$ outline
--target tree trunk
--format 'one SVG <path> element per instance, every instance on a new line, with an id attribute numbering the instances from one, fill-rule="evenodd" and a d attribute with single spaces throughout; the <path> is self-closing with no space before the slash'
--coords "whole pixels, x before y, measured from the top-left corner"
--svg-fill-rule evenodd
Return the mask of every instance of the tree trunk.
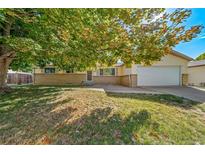
<path id="1" fill-rule="evenodd" d="M 14 53 L 9 53 L 7 54 L 6 54 L 2 56 L 0 56 L 0 89 L 3 89 L 7 87 L 7 81 L 6 83 L 7 77 L 7 75 L 10 63 L 11 63 L 15 55 Z"/>
<path id="2" fill-rule="evenodd" d="M 11 51 L 9 47 L 5 44 L 1 42 L 0 43 L 0 92 L 3 91 L 3 92 L 8 90 L 3 90 L 6 89 L 7 85 L 6 81 L 7 79 L 7 75 L 9 67 L 10 64 L 15 56 L 15 53 Z M 13 17 L 12 17 L 8 15 L 5 16 L 6 21 L 3 25 L 3 32 L 2 30 L 3 37 L 10 37 L 10 33 L 12 25 L 14 21 Z"/>

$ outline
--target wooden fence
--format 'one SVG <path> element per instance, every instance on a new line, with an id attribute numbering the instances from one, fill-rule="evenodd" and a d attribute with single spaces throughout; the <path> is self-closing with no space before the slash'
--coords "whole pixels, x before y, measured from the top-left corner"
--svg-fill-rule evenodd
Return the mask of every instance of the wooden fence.
<path id="1" fill-rule="evenodd" d="M 33 82 L 32 78 L 32 74 L 28 73 L 8 73 L 7 80 L 7 84 L 29 84 Z"/>

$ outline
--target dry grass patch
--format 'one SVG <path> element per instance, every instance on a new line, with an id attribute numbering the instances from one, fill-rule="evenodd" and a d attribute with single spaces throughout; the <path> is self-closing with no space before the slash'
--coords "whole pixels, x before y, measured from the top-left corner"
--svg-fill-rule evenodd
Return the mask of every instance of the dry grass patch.
<path id="1" fill-rule="evenodd" d="M 29 86 L 25 87 L 16 87 L 12 93 L 6 94 L 0 94 L 0 144 L 205 144 L 205 135 L 204 104 L 202 104 L 170 95 L 116 94 L 106 93 L 84 89 L 64 87 L 46 87 Z"/>

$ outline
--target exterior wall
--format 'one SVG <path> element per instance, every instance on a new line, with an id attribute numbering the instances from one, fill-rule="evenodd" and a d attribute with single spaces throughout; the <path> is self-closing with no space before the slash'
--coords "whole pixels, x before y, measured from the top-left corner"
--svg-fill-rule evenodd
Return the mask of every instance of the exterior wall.
<path id="1" fill-rule="evenodd" d="M 117 85 L 115 84 L 120 84 L 120 77 L 118 76 L 93 76 L 93 80 L 94 84 L 112 84 Z"/>
<path id="2" fill-rule="evenodd" d="M 125 68 L 124 71 L 124 75 L 128 75 L 132 74 L 132 68 Z"/>
<path id="3" fill-rule="evenodd" d="M 129 75 L 117 76 L 93 76 L 93 83 L 96 84 L 106 84 L 121 85 L 129 87 L 136 87 L 137 85 L 137 75 L 133 74 Z"/>
<path id="4" fill-rule="evenodd" d="M 118 69 L 117 73 L 118 71 L 117 76 L 120 76 L 124 75 L 124 71 L 125 67 L 123 66 L 119 67 L 117 67 L 117 71 Z"/>
<path id="5" fill-rule="evenodd" d="M 189 85 L 192 85 L 201 86 L 201 83 L 205 83 L 205 66 L 202 66 L 198 67 L 192 67 L 188 68 L 188 81 Z"/>
<path id="6" fill-rule="evenodd" d="M 183 74 L 187 74 L 188 70 L 188 63 L 189 61 L 185 59 L 169 54 L 170 55 L 167 55 L 163 57 L 162 57 L 161 61 L 158 62 L 153 65 L 159 66 L 163 65 L 164 66 L 181 66 L 181 73 Z"/>
<path id="7" fill-rule="evenodd" d="M 137 85 L 137 75 L 135 74 L 131 74 L 129 75 L 125 75 L 120 77 L 120 84 L 124 86 L 132 87 L 136 87 Z"/>
<path id="8" fill-rule="evenodd" d="M 136 87 L 137 85 L 137 75 L 135 74 L 131 74 L 130 77 L 130 87 Z"/>
<path id="9" fill-rule="evenodd" d="M 93 76 L 97 76 L 97 71 L 94 71 L 92 72 Z"/>
<path id="10" fill-rule="evenodd" d="M 124 65 L 120 67 L 118 67 L 118 73 L 119 71 L 118 76 L 128 75 L 132 73 L 132 71 L 131 73 L 132 67 L 128 68 Z"/>
<path id="11" fill-rule="evenodd" d="M 34 68 L 33 72 L 36 73 L 44 73 L 43 69 L 38 68 Z"/>
<path id="12" fill-rule="evenodd" d="M 86 74 L 80 73 L 82 74 L 78 73 L 74 73 L 58 74 L 45 74 L 37 73 L 39 74 L 34 74 L 34 84 L 37 85 L 58 85 L 75 84 L 81 84 L 82 81 L 86 81 Z"/>
<path id="13" fill-rule="evenodd" d="M 183 86 L 187 86 L 188 84 L 188 74 L 182 74 L 182 84 Z"/>
<path id="14" fill-rule="evenodd" d="M 129 79 L 130 81 L 130 79 L 129 75 L 123 75 L 125 76 L 121 76 L 120 79 L 120 84 L 124 86 L 128 86 L 129 88 L 130 84 Z"/>
<path id="15" fill-rule="evenodd" d="M 36 73 L 38 74 L 34 74 L 34 84 L 37 85 L 57 85 L 76 84 L 80 84 L 83 82 L 81 81 L 86 81 L 86 79 L 87 75 L 82 73 L 74 73 L 56 74 L 52 74 Z M 137 75 L 133 74 L 132 75 L 116 76 L 93 76 L 93 81 L 91 81 L 95 84 L 106 84 L 121 85 L 131 87 L 136 87 L 137 85 Z"/>

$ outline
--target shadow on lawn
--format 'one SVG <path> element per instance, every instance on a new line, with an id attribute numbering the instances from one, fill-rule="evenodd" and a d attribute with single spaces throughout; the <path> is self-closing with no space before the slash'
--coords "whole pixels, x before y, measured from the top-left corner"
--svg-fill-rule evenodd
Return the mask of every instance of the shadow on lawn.
<path id="1" fill-rule="evenodd" d="M 50 102 L 56 99 L 56 97 L 58 94 L 58 92 L 62 91 L 61 87 L 48 87 L 30 86 L 25 86 L 23 87 L 13 88 L 12 92 L 3 94 L 0 94 L 0 112 L 6 112 L 20 108 L 27 105 L 27 104 L 34 105 L 34 106 L 39 104 L 40 105 L 45 102 Z M 70 91 L 73 89 L 66 89 L 66 91 Z"/>
<path id="2" fill-rule="evenodd" d="M 149 101 L 164 104 L 179 107 L 186 109 L 190 109 L 194 106 L 202 103 L 198 102 L 196 102 L 185 98 L 172 95 L 166 94 L 130 94 L 114 93 L 106 93 L 107 95 L 111 97 L 122 98 L 128 98 L 140 100 L 145 101 Z"/>
<path id="3" fill-rule="evenodd" d="M 139 112 L 133 112 L 124 118 L 118 114 L 113 114 L 111 107 L 103 108 L 98 108 L 91 111 L 92 112 L 73 119 L 70 123 L 66 123 L 76 114 L 77 109 L 68 105 L 74 99 L 67 97 L 59 102 L 59 100 L 55 102 L 57 94 L 62 91 L 62 87 L 41 87 L 29 86 L 27 87 L 22 87 L 15 89 L 12 93 L 0 95 L 1 99 L 0 106 L 0 144 L 139 144 L 143 142 L 139 141 L 138 131 L 142 128 L 151 127 L 156 129 L 160 126 L 158 123 L 151 121 L 151 114 L 146 110 L 142 110 Z M 67 88 L 66 91 L 71 89 Z"/>
<path id="4" fill-rule="evenodd" d="M 45 141 L 36 141 L 41 137 L 54 131 L 58 127 L 66 120 L 70 118 L 72 113 L 76 110 L 76 108 L 68 107 L 62 107 L 65 103 L 69 103 L 73 99 L 68 97 L 66 99 L 57 101 L 55 102 L 58 92 L 62 91 L 62 89 L 58 88 L 45 87 L 41 89 L 37 87 L 23 87 L 15 89 L 12 93 L 6 94 L 1 94 L 0 97 L 0 144 L 30 144 L 41 143 Z"/>
<path id="5" fill-rule="evenodd" d="M 8 121 L 4 121 L 4 123 L 0 123 L 1 127 L 6 126 L 4 128 L 0 128 L 0 144 L 50 144 L 50 140 L 46 141 L 45 137 L 50 135 L 51 134 L 67 120 L 72 117 L 72 113 L 76 111 L 77 110 L 76 108 L 68 107 L 59 111 L 60 112 L 52 112 L 51 110 L 55 108 L 54 106 L 47 106 L 47 107 L 40 110 L 39 109 L 39 108 L 35 110 L 35 109 L 29 111 L 25 111 L 21 113 L 20 114 L 16 113 L 12 115 L 8 118 Z"/>
<path id="6" fill-rule="evenodd" d="M 139 112 L 134 112 L 130 113 L 127 117 L 121 117 L 120 114 L 111 114 L 112 109 L 108 107 L 106 108 L 99 108 L 92 111 L 89 115 L 85 115 L 69 124 L 65 125 L 57 130 L 57 139 L 52 144 L 143 144 L 139 140 L 138 131 L 142 128 L 146 128 L 148 127 L 157 130 L 159 126 L 159 124 L 155 122 L 151 121 L 151 117 L 150 113 L 146 110 L 142 110 Z"/>

